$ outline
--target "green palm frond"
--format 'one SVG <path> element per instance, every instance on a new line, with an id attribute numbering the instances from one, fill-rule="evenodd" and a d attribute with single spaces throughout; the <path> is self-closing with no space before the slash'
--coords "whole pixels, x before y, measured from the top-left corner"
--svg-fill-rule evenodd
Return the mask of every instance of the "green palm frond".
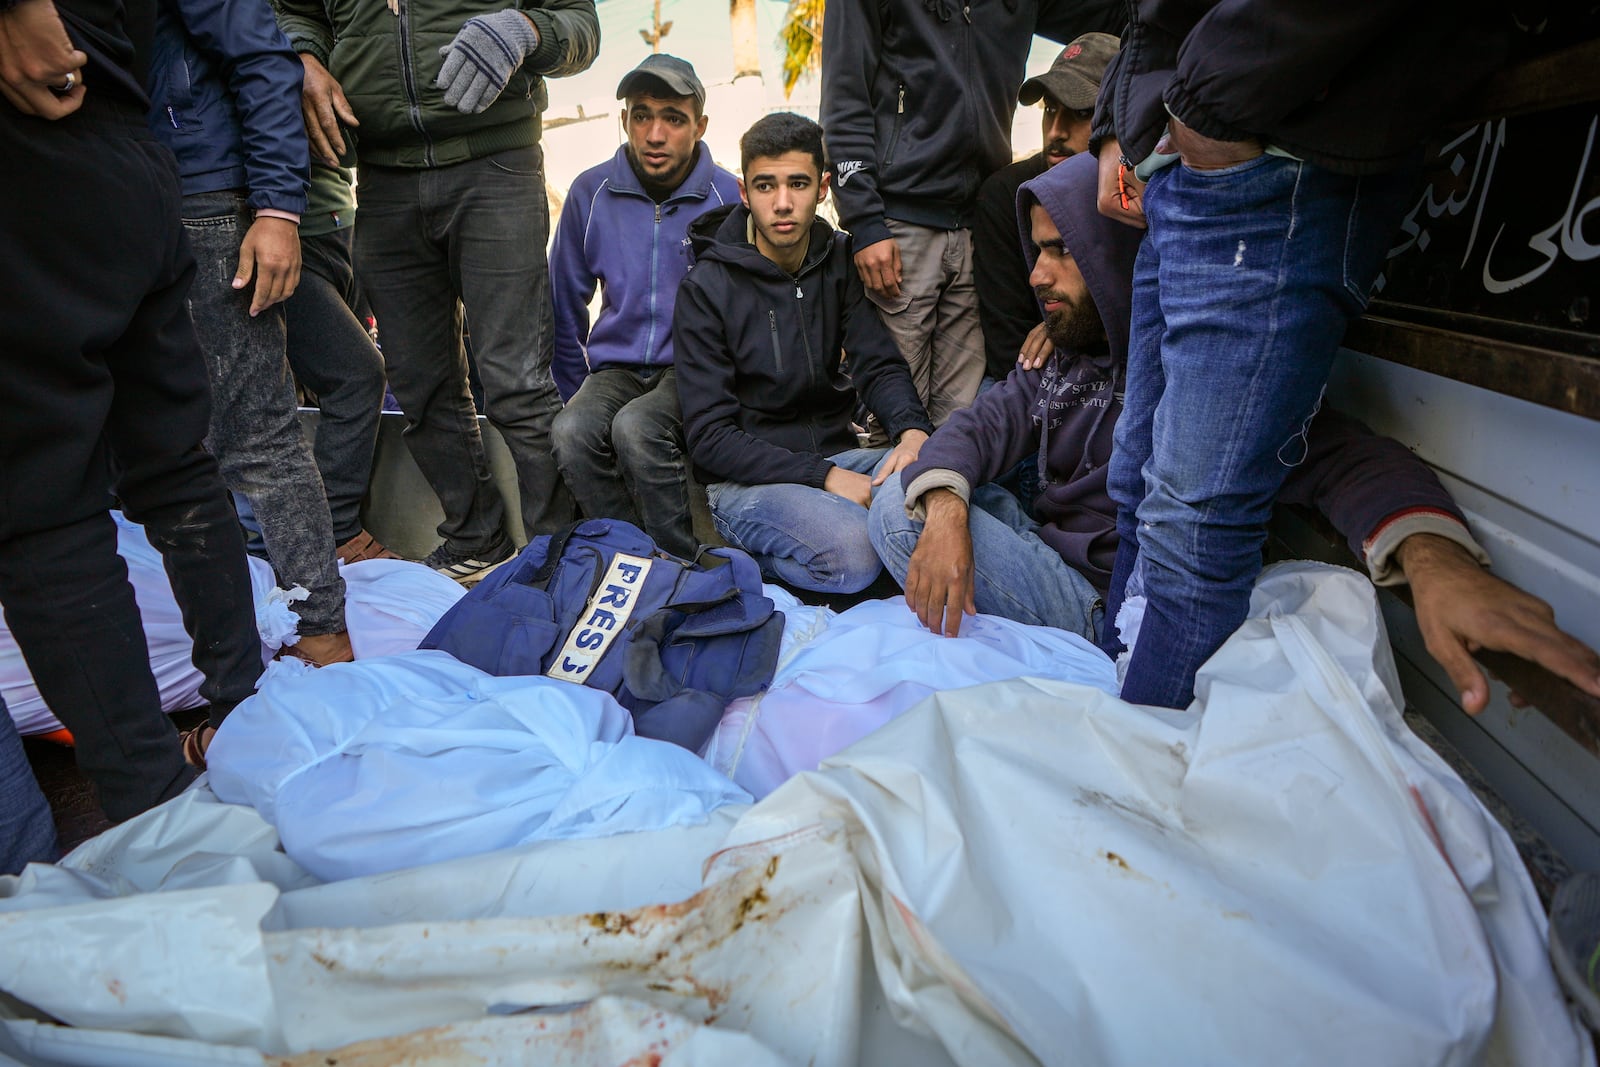
<path id="1" fill-rule="evenodd" d="M 820 67 L 825 0 L 790 0 L 779 36 L 784 49 L 782 65 L 782 79 L 785 96 L 789 96 L 800 79 L 816 72 Z"/>

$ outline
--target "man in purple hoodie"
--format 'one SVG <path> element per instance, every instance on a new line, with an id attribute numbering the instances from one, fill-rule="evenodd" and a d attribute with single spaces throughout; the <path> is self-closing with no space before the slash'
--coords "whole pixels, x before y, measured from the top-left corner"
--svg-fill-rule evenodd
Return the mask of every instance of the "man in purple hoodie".
<path id="1" fill-rule="evenodd" d="M 706 128 L 705 91 L 689 62 L 658 53 L 647 57 L 618 83 L 628 141 L 607 161 L 582 173 L 569 191 L 550 254 L 555 329 L 552 369 L 566 404 L 553 423 L 553 448 L 562 476 L 586 516 L 622 519 L 644 529 L 662 549 L 687 558 L 698 550 L 689 511 L 691 490 L 673 360 L 672 319 L 678 288 L 690 265 L 688 226 L 706 212 L 739 202 L 738 178 L 715 164 L 700 142 Z M 591 328 L 587 307 L 598 283 L 603 293 L 601 310 Z"/>
<path id="2" fill-rule="evenodd" d="M 1037 367 L 1020 366 L 967 409 L 958 412 L 923 445 L 917 460 L 883 485 L 873 503 L 868 530 L 881 559 L 906 590 L 907 603 L 929 629 L 955 635 L 962 616 L 976 611 L 1066 629 L 1096 641 L 1104 624 L 1103 601 L 1117 547 L 1116 508 L 1106 489 L 1106 467 L 1123 398 L 1134 260 L 1141 234 L 1098 213 L 1096 164 L 1083 154 L 1022 185 L 1017 199 L 1022 232 L 1028 234 L 1033 283 L 1055 351 Z M 1480 711 L 1489 696 L 1486 682 L 1467 651 L 1479 646 L 1515 652 L 1575 682 L 1593 684 L 1600 657 L 1556 627 L 1548 605 L 1486 574 L 1487 554 L 1471 537 L 1459 512 L 1430 469 L 1396 441 L 1374 435 L 1354 420 L 1324 407 L 1282 461 L 1292 467 L 1278 500 L 1316 506 L 1349 541 L 1379 585 L 1410 581 L 1427 647 L 1459 686 L 1467 711 Z M 1037 454 L 1043 490 L 1029 516 L 1009 492 L 991 482 L 1032 452 Z"/>

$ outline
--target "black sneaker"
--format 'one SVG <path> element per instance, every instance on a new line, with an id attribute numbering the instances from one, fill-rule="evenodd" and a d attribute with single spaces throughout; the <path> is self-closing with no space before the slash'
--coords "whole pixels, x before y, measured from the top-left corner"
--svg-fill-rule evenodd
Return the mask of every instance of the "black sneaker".
<path id="1" fill-rule="evenodd" d="M 485 552 L 464 555 L 454 552 L 447 543 L 442 543 L 422 560 L 423 564 L 469 588 L 481 580 L 494 569 L 514 557 L 516 549 L 509 540 L 503 540 L 499 545 Z"/>

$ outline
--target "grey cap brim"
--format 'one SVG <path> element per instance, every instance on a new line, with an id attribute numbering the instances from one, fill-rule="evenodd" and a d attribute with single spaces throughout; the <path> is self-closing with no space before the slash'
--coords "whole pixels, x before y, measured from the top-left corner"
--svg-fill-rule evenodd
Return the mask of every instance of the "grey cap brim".
<path id="1" fill-rule="evenodd" d="M 635 69 L 624 76 L 618 86 L 616 96 L 620 100 L 625 99 L 636 90 L 648 93 L 653 89 L 664 87 L 669 91 L 666 95 L 681 97 L 692 97 L 704 102 L 703 90 L 675 73 L 668 71 Z"/>
<path id="2" fill-rule="evenodd" d="M 1032 105 L 1047 95 L 1073 111 L 1094 108 L 1098 96 L 1099 84 L 1080 77 L 1075 77 L 1063 71 L 1052 70 L 1031 78 L 1024 82 L 1019 91 L 1018 100 L 1023 106 Z"/>

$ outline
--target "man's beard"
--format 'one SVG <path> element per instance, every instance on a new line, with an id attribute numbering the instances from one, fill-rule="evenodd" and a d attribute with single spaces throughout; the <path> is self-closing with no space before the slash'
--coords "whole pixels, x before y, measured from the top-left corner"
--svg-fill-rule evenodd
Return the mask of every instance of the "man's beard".
<path id="1" fill-rule="evenodd" d="M 638 158 L 631 144 L 626 146 L 626 156 L 630 166 L 644 190 L 654 198 L 674 192 L 688 176 L 697 158 L 698 146 L 690 154 L 687 160 L 680 162 L 673 173 L 661 176 L 651 175 Z"/>
<path id="2" fill-rule="evenodd" d="M 1087 297 L 1073 302 L 1062 294 L 1047 294 L 1063 302 L 1065 306 L 1047 314 L 1045 320 L 1046 332 L 1053 346 L 1060 350 L 1074 352 L 1098 351 L 1105 348 L 1108 342 L 1102 319 L 1092 299 Z"/>

